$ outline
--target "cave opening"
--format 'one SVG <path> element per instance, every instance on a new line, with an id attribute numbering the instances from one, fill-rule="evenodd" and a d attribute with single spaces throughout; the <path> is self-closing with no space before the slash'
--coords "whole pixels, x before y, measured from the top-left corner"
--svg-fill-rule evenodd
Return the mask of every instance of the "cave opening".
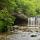
<path id="1" fill-rule="evenodd" d="M 14 23 L 14 25 L 18 25 L 22 26 L 27 25 L 28 21 L 28 20 L 23 19 L 19 17 L 16 17 L 16 19 Z"/>

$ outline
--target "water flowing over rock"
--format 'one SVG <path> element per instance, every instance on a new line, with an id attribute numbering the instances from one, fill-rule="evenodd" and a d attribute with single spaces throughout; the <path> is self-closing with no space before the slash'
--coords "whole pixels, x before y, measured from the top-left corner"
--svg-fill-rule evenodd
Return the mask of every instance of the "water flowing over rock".
<path id="1" fill-rule="evenodd" d="M 38 33 L 33 32 L 35 33 L 29 32 L 18 32 L 18 34 L 15 34 L 7 36 L 8 39 L 11 40 L 40 40 L 40 35 L 38 35 Z M 31 37 L 32 33 L 33 35 L 36 34 L 36 37 Z M 40 34 L 40 33 L 39 32 L 39 34 Z"/>

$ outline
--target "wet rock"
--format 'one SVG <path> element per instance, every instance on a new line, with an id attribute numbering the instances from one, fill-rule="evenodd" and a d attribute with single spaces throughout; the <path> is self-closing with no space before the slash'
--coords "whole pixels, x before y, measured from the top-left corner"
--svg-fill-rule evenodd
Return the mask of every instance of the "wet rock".
<path id="1" fill-rule="evenodd" d="M 36 37 L 38 35 L 31 35 L 31 37 Z"/>
<path id="2" fill-rule="evenodd" d="M 19 26 L 16 25 L 12 27 L 15 29 L 18 29 Z"/>

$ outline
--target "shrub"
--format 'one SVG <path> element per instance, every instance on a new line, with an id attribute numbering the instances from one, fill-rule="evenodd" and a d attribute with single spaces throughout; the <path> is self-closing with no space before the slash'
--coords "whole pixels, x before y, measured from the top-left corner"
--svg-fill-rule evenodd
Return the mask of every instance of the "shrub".
<path id="1" fill-rule="evenodd" d="M 0 10 L 0 32 L 4 32 L 7 31 L 8 26 L 12 26 L 14 24 L 15 18 L 15 17 L 10 14 L 7 10 L 6 8 L 2 10 Z"/>

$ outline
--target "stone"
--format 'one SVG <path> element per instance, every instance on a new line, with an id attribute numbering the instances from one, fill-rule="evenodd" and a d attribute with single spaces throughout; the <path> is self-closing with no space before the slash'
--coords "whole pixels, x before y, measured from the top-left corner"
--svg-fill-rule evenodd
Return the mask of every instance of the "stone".
<path id="1" fill-rule="evenodd" d="M 31 37 L 36 37 L 38 35 L 31 35 Z"/>

